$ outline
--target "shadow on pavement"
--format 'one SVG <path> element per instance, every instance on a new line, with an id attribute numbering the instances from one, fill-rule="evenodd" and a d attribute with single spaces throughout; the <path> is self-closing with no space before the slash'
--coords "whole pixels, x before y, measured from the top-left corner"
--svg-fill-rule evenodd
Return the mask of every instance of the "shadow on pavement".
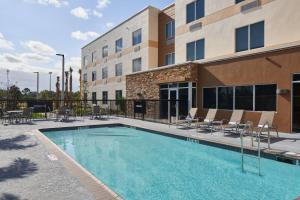
<path id="1" fill-rule="evenodd" d="M 35 173 L 38 169 L 37 164 L 33 162 L 32 163 L 29 159 L 17 158 L 19 159 L 15 159 L 10 165 L 6 167 L 0 168 L 0 182 L 6 181 L 6 180 L 10 179 L 23 178 L 27 177 L 27 176 Z"/>
<path id="2" fill-rule="evenodd" d="M 28 136 L 24 135 L 21 135 L 13 138 L 5 139 L 0 140 L 0 150 L 20 150 L 36 146 L 38 144 L 32 144 L 26 145 L 18 144 L 16 143 L 22 142 L 28 139 Z"/>
<path id="3" fill-rule="evenodd" d="M 17 196 L 12 194 L 7 193 L 3 193 L 0 197 L 0 200 L 28 200 L 26 199 L 19 199 L 21 198 Z"/>

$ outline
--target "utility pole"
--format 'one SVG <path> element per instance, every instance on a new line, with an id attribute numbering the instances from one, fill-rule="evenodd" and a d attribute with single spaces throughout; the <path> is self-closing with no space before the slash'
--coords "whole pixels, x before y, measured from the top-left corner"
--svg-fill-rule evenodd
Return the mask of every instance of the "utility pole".
<path id="1" fill-rule="evenodd" d="M 61 106 L 64 106 L 64 83 L 65 69 L 65 59 L 64 54 L 55 54 L 58 56 L 62 57 L 62 80 L 61 78 L 62 84 L 61 99 Z"/>
<path id="2" fill-rule="evenodd" d="M 10 70 L 8 69 L 6 70 L 7 76 L 7 99 L 8 101 L 9 91 L 9 76 Z"/>
<path id="3" fill-rule="evenodd" d="M 39 72 L 35 72 L 33 73 L 37 74 L 37 93 L 36 98 L 38 101 L 39 91 Z"/>
<path id="4" fill-rule="evenodd" d="M 52 72 L 49 72 L 50 79 L 49 88 L 49 92 L 51 92 L 51 85 L 52 79 L 51 81 L 52 77 Z"/>

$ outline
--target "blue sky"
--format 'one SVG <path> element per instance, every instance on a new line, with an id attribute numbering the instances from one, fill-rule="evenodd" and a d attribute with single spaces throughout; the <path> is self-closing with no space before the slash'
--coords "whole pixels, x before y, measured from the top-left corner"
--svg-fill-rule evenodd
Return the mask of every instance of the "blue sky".
<path id="1" fill-rule="evenodd" d="M 66 67 L 72 66 L 74 69 L 75 89 L 78 89 L 78 70 L 80 66 L 80 50 L 82 46 L 134 14 L 145 7 L 151 5 L 158 8 L 162 8 L 172 3 L 174 0 L 154 0 L 150 1 L 146 0 L 54 0 L 0 0 L 0 6 L 1 10 L 0 15 L 0 87 L 6 87 L 6 69 L 10 69 L 10 82 L 15 83 L 22 89 L 27 87 L 34 91 L 36 87 L 36 81 L 34 71 L 40 71 L 40 85 L 41 89 L 49 89 L 49 71 L 53 71 L 52 86 L 54 90 L 55 78 L 59 74 L 61 66 L 61 62 L 59 58 L 55 56 L 55 53 L 64 53 L 66 56 Z"/>

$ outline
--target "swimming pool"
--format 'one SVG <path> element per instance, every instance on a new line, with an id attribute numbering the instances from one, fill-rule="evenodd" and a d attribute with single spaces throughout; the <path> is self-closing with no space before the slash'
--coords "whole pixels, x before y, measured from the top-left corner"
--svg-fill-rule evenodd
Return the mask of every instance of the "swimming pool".
<path id="1" fill-rule="evenodd" d="M 257 176 L 257 162 L 254 158 L 245 157 L 246 172 L 241 172 L 241 158 L 240 153 L 228 150 L 200 144 L 193 143 L 141 130 L 120 126 L 118 127 L 107 127 L 73 130 L 64 130 L 44 132 L 45 135 L 85 168 L 114 191 L 127 200 L 173 200 L 177 199 L 184 200 L 234 200 L 271 200 L 290 200 L 300 196 L 300 167 L 267 159 L 261 159 L 262 176 Z"/>

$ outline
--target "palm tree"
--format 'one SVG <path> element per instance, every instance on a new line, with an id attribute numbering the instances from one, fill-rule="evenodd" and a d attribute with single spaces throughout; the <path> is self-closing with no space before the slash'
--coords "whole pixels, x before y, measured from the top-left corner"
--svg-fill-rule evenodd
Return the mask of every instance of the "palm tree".
<path id="1" fill-rule="evenodd" d="M 80 69 L 78 70 L 79 76 L 80 90 L 80 95 L 82 95 L 82 70 Z"/>
<path id="2" fill-rule="evenodd" d="M 55 106 L 57 110 L 59 107 L 60 93 L 60 78 L 61 77 L 57 76 L 56 87 L 56 101 Z"/>
<path id="3" fill-rule="evenodd" d="M 70 82 L 69 84 L 70 94 L 72 98 L 72 87 L 73 89 L 72 84 L 72 74 L 73 70 L 71 66 L 69 70 L 70 74 Z"/>
<path id="4" fill-rule="evenodd" d="M 69 73 L 67 70 L 65 73 L 66 80 L 65 85 L 65 97 L 67 102 L 69 98 L 68 99 L 69 95 L 68 88 L 69 85 L 68 81 L 69 83 Z"/>

